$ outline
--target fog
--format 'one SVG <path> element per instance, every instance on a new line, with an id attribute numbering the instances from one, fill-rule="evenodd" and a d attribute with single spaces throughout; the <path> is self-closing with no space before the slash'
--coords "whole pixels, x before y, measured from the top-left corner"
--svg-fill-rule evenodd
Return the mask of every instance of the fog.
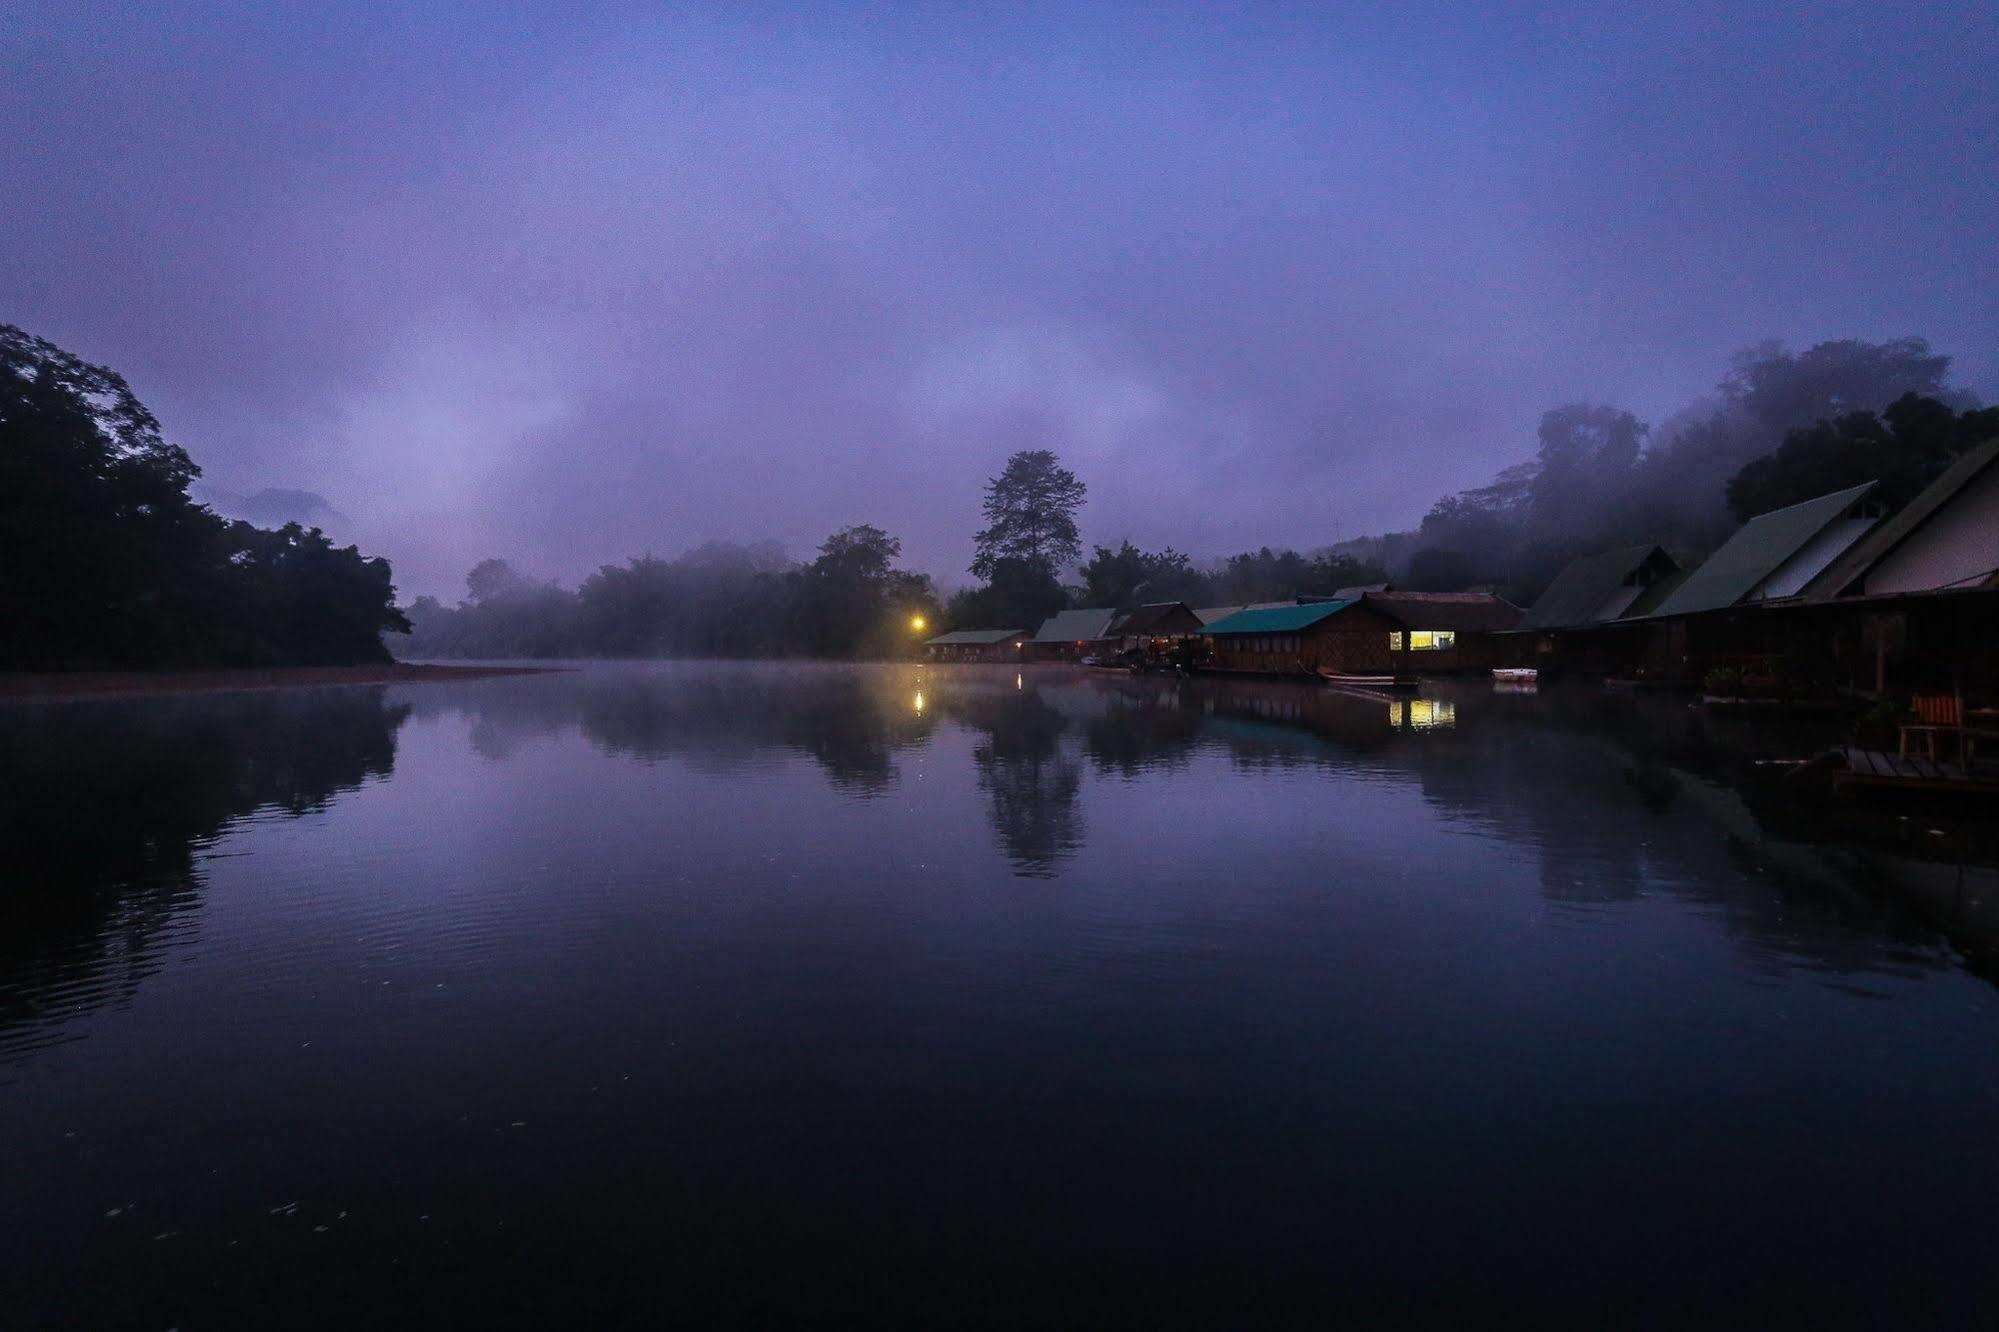
<path id="1" fill-rule="evenodd" d="M 1999 134 L 1989 84 L 1999 13 L 1987 5 L 1690 8 L 1611 15 L 1577 4 L 1500 17 L 1453 7 L 1412 19 L 1077 5 L 943 16 L 829 7 L 427 7 L 300 19 L 233 7 L 29 3 L 0 13 L 1 317 L 120 370 L 224 496 L 306 491 L 347 522 L 337 534 L 393 561 L 401 594 L 457 599 L 475 562 L 500 555 L 530 576 L 576 586 L 601 564 L 723 540 L 774 540 L 803 561 L 831 531 L 870 522 L 901 538 L 905 567 L 962 585 L 983 484 L 1017 448 L 1053 448 L 1089 487 L 1084 539 L 1215 556 L 1266 545 L 1304 549 L 1415 526 L 1437 501 L 1535 457 L 1542 413 L 1568 403 L 1606 404 L 1658 429 L 1718 384 L 1741 347 L 1920 335 L 1953 360 L 1950 388 L 1999 397 Z"/>

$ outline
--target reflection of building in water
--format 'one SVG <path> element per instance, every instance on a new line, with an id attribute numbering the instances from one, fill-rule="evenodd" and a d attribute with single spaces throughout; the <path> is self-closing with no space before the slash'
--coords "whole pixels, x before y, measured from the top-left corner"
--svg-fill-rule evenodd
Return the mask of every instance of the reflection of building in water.
<path id="1" fill-rule="evenodd" d="M 1448 728 L 1456 726 L 1456 703 L 1450 699 L 1409 698 L 1394 701 L 1389 704 L 1391 724 L 1401 728 L 1418 730 Z"/>

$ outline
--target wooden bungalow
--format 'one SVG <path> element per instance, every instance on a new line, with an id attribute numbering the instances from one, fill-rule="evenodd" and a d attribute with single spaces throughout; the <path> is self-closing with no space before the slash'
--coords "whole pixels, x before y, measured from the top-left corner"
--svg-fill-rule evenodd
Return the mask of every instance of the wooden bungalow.
<path id="1" fill-rule="evenodd" d="M 1999 438 L 1961 454 L 1954 464 L 1887 521 L 1867 533 L 1804 586 L 1801 595 L 1808 600 L 1988 587 L 1999 583 Z"/>
<path id="2" fill-rule="evenodd" d="M 1744 525 L 1658 604 L 1655 615 L 1671 616 L 1710 611 L 1797 595 L 1839 559 L 1880 521 L 1880 506 L 1870 497 L 1876 483 L 1871 482 L 1759 515 Z"/>
<path id="3" fill-rule="evenodd" d="M 1357 604 L 1378 612 L 1396 623 L 1401 632 L 1392 634 L 1389 646 L 1398 674 L 1429 674 L 1488 671 L 1504 663 L 1498 636 L 1518 626 L 1523 613 L 1520 607 L 1487 592 L 1431 593 L 1397 591 L 1365 594 Z"/>
<path id="4" fill-rule="evenodd" d="M 1026 630 L 1010 629 L 954 631 L 926 640 L 925 647 L 929 660 L 937 662 L 997 662 L 1016 663 L 1021 659 L 1027 637 Z"/>
<path id="5" fill-rule="evenodd" d="M 1085 656 L 1114 653 L 1118 649 L 1117 640 L 1111 635 L 1111 627 L 1118 614 L 1115 608 L 1083 608 L 1063 611 L 1049 618 L 1026 644 L 1021 655 L 1031 662 L 1075 661 Z"/>
<path id="6" fill-rule="evenodd" d="M 1203 629 L 1203 622 L 1194 610 L 1179 602 L 1146 604 L 1120 613 L 1106 632 L 1124 650 L 1135 648 L 1165 648 L 1174 642 L 1199 635 Z"/>
<path id="7" fill-rule="evenodd" d="M 1209 645 L 1207 668 L 1227 672 L 1288 676 L 1315 676 L 1324 671 L 1346 675 L 1388 674 L 1398 670 L 1398 654 L 1393 649 L 1393 638 L 1406 633 L 1406 624 L 1362 600 L 1285 605 L 1241 611 L 1206 626 L 1202 632 Z"/>
<path id="8" fill-rule="evenodd" d="M 1578 558 L 1566 566 L 1521 618 L 1520 629 L 1546 631 L 1607 622 L 1650 614 L 1686 577 L 1678 563 L 1658 545 L 1634 545 Z"/>

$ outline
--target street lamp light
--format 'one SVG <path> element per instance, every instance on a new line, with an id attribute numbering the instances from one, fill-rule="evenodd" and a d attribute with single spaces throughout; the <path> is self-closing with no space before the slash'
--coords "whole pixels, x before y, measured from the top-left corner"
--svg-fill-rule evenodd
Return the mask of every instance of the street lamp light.
<path id="1" fill-rule="evenodd" d="M 926 618 L 920 615 L 916 615 L 911 618 L 910 623 L 910 628 L 914 631 L 919 632 L 926 628 L 927 624 Z"/>

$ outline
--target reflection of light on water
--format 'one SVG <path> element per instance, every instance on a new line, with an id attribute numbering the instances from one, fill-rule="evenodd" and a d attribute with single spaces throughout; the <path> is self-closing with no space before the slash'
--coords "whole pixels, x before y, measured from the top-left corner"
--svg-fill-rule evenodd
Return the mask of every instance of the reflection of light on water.
<path id="1" fill-rule="evenodd" d="M 1016 690 L 1024 689 L 1024 675 L 1016 673 Z"/>
<path id="2" fill-rule="evenodd" d="M 913 708 L 916 713 L 920 714 L 924 711 L 925 705 L 925 696 L 920 688 L 914 693 L 913 704 Z"/>
<path id="3" fill-rule="evenodd" d="M 1402 701 L 1399 707 L 1390 705 L 1391 721 L 1397 726 L 1415 729 L 1430 729 L 1455 727 L 1455 702 L 1450 700 L 1416 698 Z"/>

